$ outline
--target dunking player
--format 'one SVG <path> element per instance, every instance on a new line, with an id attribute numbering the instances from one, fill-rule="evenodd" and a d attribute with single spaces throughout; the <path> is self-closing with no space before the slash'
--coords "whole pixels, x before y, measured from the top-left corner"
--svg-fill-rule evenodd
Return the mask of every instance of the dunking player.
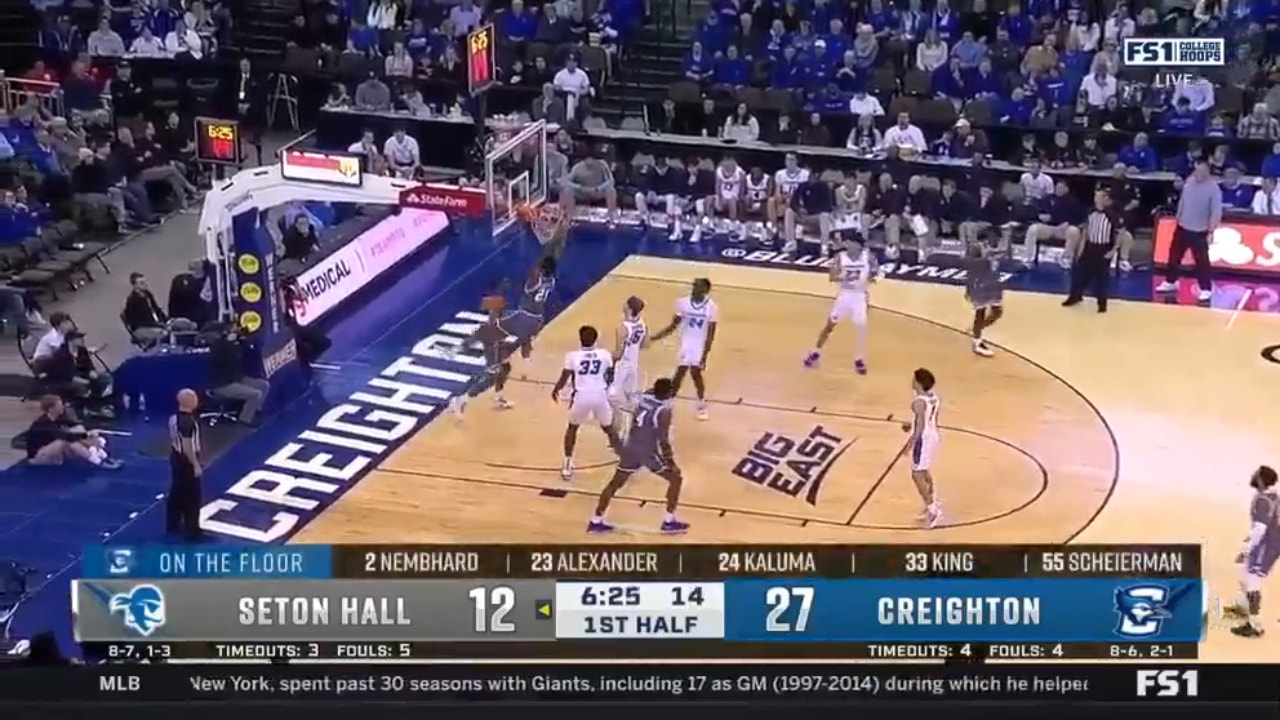
<path id="1" fill-rule="evenodd" d="M 680 345 L 677 358 L 677 367 L 672 379 L 673 393 L 677 395 L 686 373 L 693 379 L 697 399 L 697 416 L 700 421 L 708 419 L 703 369 L 715 339 L 718 317 L 718 306 L 709 296 L 712 282 L 705 278 L 694 279 L 689 297 L 680 299 L 677 303 L 676 312 L 668 326 L 653 336 L 653 341 L 659 341 L 680 328 Z"/>
<path id="2" fill-rule="evenodd" d="M 1250 485 L 1255 490 L 1250 511 L 1251 524 L 1245 547 L 1235 561 L 1242 566 L 1241 588 L 1243 596 L 1241 603 L 1223 610 L 1228 615 L 1245 621 L 1231 630 L 1237 636 L 1255 638 L 1264 634 L 1260 616 L 1262 596 L 1261 585 L 1280 556 L 1280 498 L 1277 494 L 1277 472 L 1269 466 L 1260 466 L 1250 478 Z"/>
<path id="3" fill-rule="evenodd" d="M 839 289 L 825 325 L 819 333 L 814 349 L 809 353 L 804 362 L 805 367 L 814 367 L 819 363 L 822 350 L 837 323 L 847 318 L 853 323 L 857 337 L 855 369 L 858 374 L 866 374 L 867 368 L 865 360 L 868 348 L 867 325 L 869 298 L 869 286 L 876 280 L 876 265 L 861 236 L 855 233 L 846 233 L 844 246 L 829 265 L 829 281 L 838 283 Z"/>
<path id="4" fill-rule="evenodd" d="M 615 352 L 616 362 L 613 379 L 609 390 L 616 412 L 616 427 L 625 434 L 631 423 L 625 420 L 632 415 L 640 390 L 639 354 L 647 339 L 648 333 L 647 327 L 641 316 L 645 304 L 640 298 L 632 296 L 625 302 L 623 318 L 616 331 Z"/>
<path id="5" fill-rule="evenodd" d="M 979 242 L 970 245 L 967 251 L 969 255 L 967 272 L 966 295 L 974 310 L 974 316 L 972 328 L 972 350 L 975 354 L 986 357 L 992 357 L 994 353 L 986 343 L 983 336 L 984 330 L 995 324 L 1003 315 L 1003 288 L 999 275 L 999 260 L 994 248 L 986 243 Z"/>
<path id="6" fill-rule="evenodd" d="M 481 344 L 487 365 L 487 372 L 491 376 L 495 394 L 494 401 L 496 409 L 510 409 L 513 405 L 504 397 L 504 389 L 511 370 L 511 364 L 504 358 L 503 344 L 507 337 L 507 332 L 500 327 L 501 312 L 506 305 L 499 286 L 483 298 L 480 306 L 488 313 L 488 320 L 479 327 L 463 345 Z M 474 384 L 467 394 L 454 398 L 450 403 L 450 409 L 456 413 L 462 413 L 470 399 L 482 389 L 482 384 Z"/>
<path id="7" fill-rule="evenodd" d="M 570 224 L 569 218 L 562 211 L 562 206 L 551 206 L 544 209 L 531 205 L 521 205 L 516 212 L 517 218 L 521 220 L 542 245 L 544 257 L 558 258 L 563 251 Z M 550 218 L 543 223 L 538 220 L 544 215 Z"/>
<path id="8" fill-rule="evenodd" d="M 567 385 L 572 384 L 568 421 L 563 440 L 564 458 L 561 470 L 561 477 L 568 482 L 573 476 L 573 456 L 576 445 L 579 425 L 592 419 L 599 424 L 615 452 L 621 452 L 621 441 L 613 426 L 614 414 L 608 391 L 608 380 L 613 374 L 613 358 L 607 350 L 597 348 L 598 332 L 593 326 L 582 326 L 579 330 L 580 348 L 566 354 L 564 368 L 551 393 L 552 400 L 558 403 L 560 393 Z"/>
<path id="9" fill-rule="evenodd" d="M 911 405 L 912 422 L 902 424 L 903 430 L 912 434 L 907 447 L 910 449 L 912 462 L 911 477 L 926 507 L 922 517 L 929 529 L 935 527 L 942 518 L 942 512 L 938 501 L 931 469 L 940 440 L 938 421 L 940 401 L 935 391 L 935 377 L 928 369 L 920 368 L 913 373 L 912 387 L 915 394 Z"/>
<path id="10" fill-rule="evenodd" d="M 616 528 L 604 519 L 611 501 L 631 477 L 643 467 L 665 479 L 668 484 L 664 517 L 660 529 L 663 534 L 681 534 L 688 531 L 689 525 L 678 520 L 675 515 L 679 502 L 683 481 L 682 474 L 674 459 L 670 436 L 672 418 L 669 400 L 675 395 L 674 382 L 663 377 L 655 382 L 650 393 L 642 395 L 638 402 L 628 437 L 620 455 L 620 460 L 613 477 L 602 491 L 593 516 L 587 527 L 588 533 L 599 534 L 612 532 Z"/>
<path id="11" fill-rule="evenodd" d="M 516 309 L 502 317 L 499 323 L 501 329 L 518 340 L 521 357 L 527 361 L 531 356 L 533 339 L 542 328 L 547 302 L 556 284 L 557 261 L 551 256 L 544 256 L 530 273 L 525 282 L 519 303 Z"/>

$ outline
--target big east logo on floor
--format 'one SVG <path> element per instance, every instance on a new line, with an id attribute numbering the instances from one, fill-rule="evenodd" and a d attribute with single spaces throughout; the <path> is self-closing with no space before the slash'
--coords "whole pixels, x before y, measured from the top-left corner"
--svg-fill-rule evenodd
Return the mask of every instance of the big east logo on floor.
<path id="1" fill-rule="evenodd" d="M 313 426 L 276 451 L 257 468 L 238 479 L 221 496 L 202 507 L 201 524 L 205 531 L 252 542 L 270 543 L 283 540 L 344 493 L 401 442 L 440 413 L 451 399 L 463 393 L 484 374 L 486 362 L 478 348 L 466 345 L 467 339 L 485 319 L 484 314 L 459 312 L 452 320 L 416 344 L 408 355 L 394 360 L 357 392 L 324 413 Z"/>
<path id="2" fill-rule="evenodd" d="M 1229 221 L 1222 224 L 1213 234 L 1209 248 L 1210 263 L 1215 269 L 1232 270 L 1262 275 L 1280 275 L 1280 226 L 1251 222 L 1239 222 Z M 1176 222 L 1173 218 L 1163 217 L 1157 221 L 1154 239 L 1154 262 L 1158 265 L 1168 265 Z M 1192 259 L 1189 253 L 1181 260 L 1183 266 L 1190 266 Z"/>
<path id="3" fill-rule="evenodd" d="M 829 432 L 823 426 L 816 426 L 806 436 L 797 438 L 785 434 L 765 432 L 735 465 L 731 471 L 733 475 L 757 485 L 793 498 L 803 498 L 808 505 L 816 505 L 825 478 L 838 459 L 852 444 Z"/>
<path id="4" fill-rule="evenodd" d="M 780 267 L 825 271 L 832 261 L 819 255 L 803 255 L 791 256 L 778 251 L 766 250 L 751 250 L 730 246 L 720 251 L 720 259 L 735 264 L 766 265 Z M 960 267 L 946 267 L 929 263 L 910 263 L 891 261 L 879 265 L 882 275 L 888 278 L 950 284 L 964 284 L 968 276 L 967 270 Z M 1001 273 L 1002 283 L 1012 277 L 1012 273 Z"/>

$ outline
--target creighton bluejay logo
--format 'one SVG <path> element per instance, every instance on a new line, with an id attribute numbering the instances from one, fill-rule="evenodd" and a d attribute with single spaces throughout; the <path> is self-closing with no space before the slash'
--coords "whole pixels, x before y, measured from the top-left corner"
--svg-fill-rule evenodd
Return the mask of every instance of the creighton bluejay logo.
<path id="1" fill-rule="evenodd" d="M 110 575 L 122 576 L 131 574 L 135 565 L 135 558 L 133 550 L 129 548 L 118 548 L 107 550 L 107 568 Z"/>
<path id="2" fill-rule="evenodd" d="M 126 592 L 112 594 L 107 590 L 86 582 L 86 586 L 111 614 L 119 613 L 122 617 L 124 627 L 135 632 L 142 637 L 148 637 L 166 624 L 165 598 L 161 588 L 149 584 L 137 585 Z"/>
<path id="3" fill-rule="evenodd" d="M 1121 636 L 1132 638 L 1151 638 L 1159 635 L 1162 629 L 1164 620 L 1171 618 L 1172 614 L 1167 607 L 1172 599 L 1168 588 L 1161 585 L 1137 585 L 1117 589 L 1115 595 L 1115 610 L 1119 618 L 1115 633 Z"/>

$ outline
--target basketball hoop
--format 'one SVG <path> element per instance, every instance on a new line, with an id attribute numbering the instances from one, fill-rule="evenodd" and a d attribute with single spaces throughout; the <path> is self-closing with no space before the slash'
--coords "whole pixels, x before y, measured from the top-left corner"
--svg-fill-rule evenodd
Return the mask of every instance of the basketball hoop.
<path id="1" fill-rule="evenodd" d="M 535 206 L 527 204 L 520 206 L 519 211 L 520 216 L 528 225 L 541 244 L 546 244 L 551 241 L 562 227 L 564 219 L 563 211 L 558 204 L 546 203 L 540 206 Z"/>

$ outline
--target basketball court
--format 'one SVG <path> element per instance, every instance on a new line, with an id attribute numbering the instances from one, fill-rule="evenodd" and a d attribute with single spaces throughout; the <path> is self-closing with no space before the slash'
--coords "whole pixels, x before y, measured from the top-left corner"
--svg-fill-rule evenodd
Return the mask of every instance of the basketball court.
<path id="1" fill-rule="evenodd" d="M 643 297 L 650 330 L 662 327 L 694 277 L 710 277 L 722 316 L 707 372 L 712 419 L 698 423 L 684 389 L 675 424 L 675 453 L 687 476 L 681 517 L 693 525 L 689 535 L 668 539 L 655 536 L 665 484 L 654 476 L 637 476 L 614 504 L 610 518 L 632 532 L 604 538 L 604 542 L 793 543 L 1203 543 L 1210 593 L 1229 598 L 1236 585 L 1235 555 L 1247 530 L 1248 475 L 1261 462 L 1276 462 L 1273 428 L 1280 369 L 1261 358 L 1259 350 L 1278 341 L 1280 322 L 1271 316 L 1116 301 L 1107 315 L 1096 315 L 1090 302 L 1068 311 L 1050 294 L 1008 293 L 1006 318 L 989 335 L 1000 351 L 991 360 L 971 355 L 965 329 L 971 315 L 958 287 L 886 281 L 874 287 L 869 375 L 854 374 L 850 329 L 836 331 L 820 368 L 805 370 L 800 364 L 829 308 L 833 291 L 822 274 L 635 257 L 630 258 L 561 313 L 539 336 L 533 361 L 517 368 L 508 395 L 517 408 L 499 413 L 482 396 L 461 420 L 447 416 L 429 425 L 293 539 L 300 543 L 589 543 L 584 527 L 614 462 L 601 434 L 585 427 L 580 435 L 576 478 L 567 484 L 558 477 L 565 408 L 552 403 L 549 392 L 581 324 L 594 324 L 609 341 L 627 296 Z M 935 474 L 947 516 L 941 528 L 917 529 L 918 498 L 910 481 L 903 420 L 909 420 L 910 372 L 923 365 L 939 378 L 944 434 Z M 1201 657 L 1219 661 L 1280 660 L 1280 626 L 1265 640 L 1245 641 L 1227 634 L 1227 622 L 1214 619 Z M 656 342 L 641 359 L 649 378 L 671 371 L 675 346 Z"/>

